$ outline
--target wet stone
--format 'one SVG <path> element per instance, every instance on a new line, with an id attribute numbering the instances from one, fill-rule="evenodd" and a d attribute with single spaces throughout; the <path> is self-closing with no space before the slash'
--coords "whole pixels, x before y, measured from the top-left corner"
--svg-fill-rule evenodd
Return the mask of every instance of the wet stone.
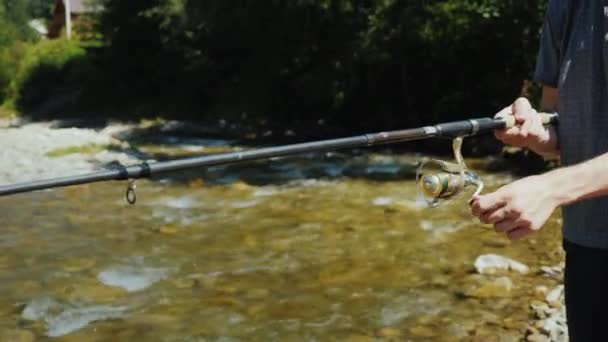
<path id="1" fill-rule="evenodd" d="M 541 286 L 536 286 L 534 289 L 534 296 L 538 298 L 545 298 L 546 294 L 547 296 L 548 289 L 546 286 L 540 285 Z"/>
<path id="2" fill-rule="evenodd" d="M 490 275 L 512 271 L 520 273 L 525 274 L 529 272 L 529 268 L 525 265 L 517 261 L 499 255 L 491 254 L 485 254 L 487 255 L 482 255 L 477 258 L 474 264 L 477 273 L 482 274 Z"/>
<path id="3" fill-rule="evenodd" d="M 533 334 L 527 336 L 526 340 L 530 342 L 549 342 L 551 341 L 549 337 L 541 334 Z"/>

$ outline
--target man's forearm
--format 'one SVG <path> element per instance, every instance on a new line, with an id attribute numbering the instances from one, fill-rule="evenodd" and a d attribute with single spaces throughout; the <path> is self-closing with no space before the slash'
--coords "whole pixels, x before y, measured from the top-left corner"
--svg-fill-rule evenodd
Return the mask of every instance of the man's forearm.
<path id="1" fill-rule="evenodd" d="M 566 205 L 586 199 L 608 195 L 608 152 L 588 161 L 572 166 L 557 169 L 543 175 L 547 182 L 548 191 L 553 193 L 553 197 L 558 206 Z"/>

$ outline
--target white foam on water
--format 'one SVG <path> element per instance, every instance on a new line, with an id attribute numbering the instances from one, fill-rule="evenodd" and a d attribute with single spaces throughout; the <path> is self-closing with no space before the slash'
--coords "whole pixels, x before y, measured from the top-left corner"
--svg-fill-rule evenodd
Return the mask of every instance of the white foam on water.
<path id="1" fill-rule="evenodd" d="M 424 220 L 423 219 L 420 223 L 420 228 L 424 230 L 425 231 L 432 231 L 434 227 L 434 225 L 432 221 Z"/>
<path id="2" fill-rule="evenodd" d="M 145 289 L 157 282 L 167 278 L 171 274 L 172 270 L 167 268 L 157 268 L 134 266 L 114 266 L 99 273 L 98 278 L 103 284 L 122 288 L 129 292 L 139 291 Z"/>
<path id="3" fill-rule="evenodd" d="M 263 188 L 256 189 L 253 194 L 254 197 L 264 197 L 271 196 L 275 195 L 279 193 L 279 191 L 273 187 L 261 187 Z"/>
<path id="4" fill-rule="evenodd" d="M 172 198 L 161 201 L 159 204 L 162 204 L 167 207 L 175 209 L 190 209 L 197 208 L 201 205 L 196 199 L 190 196 L 181 196 L 183 197 Z"/>
<path id="5" fill-rule="evenodd" d="M 60 304 L 51 298 L 45 297 L 41 298 L 37 298 L 30 301 L 26 306 L 22 313 L 22 318 L 33 321 L 44 319 L 51 311 L 55 311 L 60 310 L 61 306 Z"/>

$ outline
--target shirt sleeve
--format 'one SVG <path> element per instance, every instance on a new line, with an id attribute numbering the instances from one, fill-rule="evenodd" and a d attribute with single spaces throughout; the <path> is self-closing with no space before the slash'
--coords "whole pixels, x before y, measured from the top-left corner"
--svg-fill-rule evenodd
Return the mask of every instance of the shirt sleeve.
<path id="1" fill-rule="evenodd" d="M 546 13 L 545 20 L 540 41 L 540 45 L 534 77 L 534 80 L 545 85 L 557 88 L 561 65 L 561 48 L 563 25 L 563 16 L 560 10 L 560 0 L 551 0 Z"/>

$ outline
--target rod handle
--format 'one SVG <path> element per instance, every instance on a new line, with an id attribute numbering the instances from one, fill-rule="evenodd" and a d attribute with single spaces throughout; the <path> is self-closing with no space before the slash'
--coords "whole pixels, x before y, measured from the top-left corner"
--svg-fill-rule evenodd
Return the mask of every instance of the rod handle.
<path id="1" fill-rule="evenodd" d="M 541 116 L 541 121 L 543 125 L 549 125 L 557 123 L 558 118 L 558 114 L 556 113 L 539 113 L 537 114 Z M 499 118 L 505 121 L 505 128 L 510 128 L 515 126 L 516 125 L 515 118 L 513 115 L 506 115 L 508 116 L 503 116 Z"/>

